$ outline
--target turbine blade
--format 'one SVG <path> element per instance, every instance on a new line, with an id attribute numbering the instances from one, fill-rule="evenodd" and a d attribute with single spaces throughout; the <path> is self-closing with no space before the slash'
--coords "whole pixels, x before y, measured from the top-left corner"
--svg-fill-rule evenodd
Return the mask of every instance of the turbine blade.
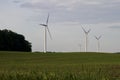
<path id="1" fill-rule="evenodd" d="M 42 24 L 39 25 L 43 26 L 47 26 L 48 25 Z"/>
<path id="2" fill-rule="evenodd" d="M 86 33 L 86 31 L 82 26 L 83 31 Z"/>
<path id="3" fill-rule="evenodd" d="M 49 14 L 48 12 L 47 22 L 46 20 L 46 25 L 48 25 L 49 18 Z"/>
<path id="4" fill-rule="evenodd" d="M 52 37 L 49 29 L 47 25 L 47 29 L 50 37 L 52 40 Z"/>
<path id="5" fill-rule="evenodd" d="M 98 37 L 95 36 L 95 37 L 98 41 Z"/>
<path id="6" fill-rule="evenodd" d="M 103 36 L 99 36 L 99 40 L 101 37 Z"/>
<path id="7" fill-rule="evenodd" d="M 90 33 L 91 29 L 89 29 L 87 33 Z"/>

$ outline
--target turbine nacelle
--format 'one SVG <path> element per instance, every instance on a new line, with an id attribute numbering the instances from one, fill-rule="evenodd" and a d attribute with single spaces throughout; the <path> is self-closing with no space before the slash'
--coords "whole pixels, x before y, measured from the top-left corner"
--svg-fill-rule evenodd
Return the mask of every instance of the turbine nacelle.
<path id="1" fill-rule="evenodd" d="M 91 29 L 90 28 L 87 32 L 82 26 L 82 30 L 83 28 L 84 33 L 88 35 L 90 33 Z"/>
<path id="2" fill-rule="evenodd" d="M 96 35 L 95 37 L 98 41 L 102 36 L 97 37 Z"/>

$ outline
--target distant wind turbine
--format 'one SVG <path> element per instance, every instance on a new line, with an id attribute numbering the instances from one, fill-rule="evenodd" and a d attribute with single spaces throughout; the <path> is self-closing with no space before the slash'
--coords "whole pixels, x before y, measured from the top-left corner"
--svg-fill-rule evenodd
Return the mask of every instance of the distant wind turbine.
<path id="1" fill-rule="evenodd" d="M 102 36 L 97 37 L 96 35 L 95 37 L 97 41 L 97 52 L 101 51 L 100 50 L 100 41 L 99 41 Z"/>
<path id="2" fill-rule="evenodd" d="M 81 47 L 83 46 L 80 44 L 78 44 L 78 45 L 80 49 L 80 53 L 82 51 Z"/>
<path id="3" fill-rule="evenodd" d="M 85 34 L 85 52 L 87 52 L 88 48 L 88 34 L 89 34 L 91 30 L 90 28 L 87 32 L 82 26 L 82 28 Z"/>
<path id="4" fill-rule="evenodd" d="M 52 37 L 50 31 L 48 27 L 49 15 L 49 13 L 46 21 L 46 24 L 41 24 L 39 25 L 44 26 L 44 53 L 48 52 L 47 51 L 47 30 L 51 39 L 52 39 Z"/>

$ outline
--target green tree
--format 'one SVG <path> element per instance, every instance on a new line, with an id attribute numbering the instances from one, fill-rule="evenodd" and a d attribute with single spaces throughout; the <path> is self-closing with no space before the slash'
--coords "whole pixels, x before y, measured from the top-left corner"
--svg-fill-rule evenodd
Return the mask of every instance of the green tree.
<path id="1" fill-rule="evenodd" d="M 18 34 L 10 30 L 4 29 L 5 30 L 0 30 L 0 51 L 20 51 L 31 52 L 31 43 L 24 39 L 26 38 L 22 35 L 20 34 Z"/>

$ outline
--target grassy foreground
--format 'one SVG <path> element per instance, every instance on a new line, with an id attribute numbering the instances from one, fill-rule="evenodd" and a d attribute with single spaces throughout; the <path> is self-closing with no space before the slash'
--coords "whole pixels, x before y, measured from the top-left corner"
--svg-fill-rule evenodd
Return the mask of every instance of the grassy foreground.
<path id="1" fill-rule="evenodd" d="M 9 52 L 0 52 L 0 80 L 120 80 L 120 54 L 94 53 L 49 53 L 45 54 L 41 53 L 33 53 Z"/>

